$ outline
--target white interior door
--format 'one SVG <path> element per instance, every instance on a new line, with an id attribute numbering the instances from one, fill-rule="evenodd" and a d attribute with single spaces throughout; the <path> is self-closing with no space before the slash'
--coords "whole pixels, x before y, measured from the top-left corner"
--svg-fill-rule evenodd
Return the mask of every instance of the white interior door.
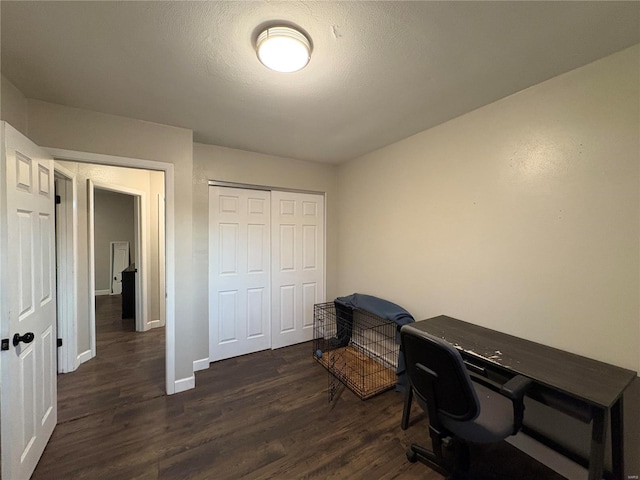
<path id="1" fill-rule="evenodd" d="M 122 294 L 122 271 L 128 267 L 130 262 L 129 247 L 129 241 L 120 241 L 116 242 L 111 242 L 111 294 Z"/>
<path id="2" fill-rule="evenodd" d="M 1 429 L 2 479 L 29 479 L 57 423 L 56 354 L 56 307 L 54 196 L 54 161 L 38 147 L 10 126 L 2 123 L 2 182 L 0 236 L 2 259 L 0 268 L 2 317 L 2 338 L 9 338 L 8 351 L 2 351 L 1 364 Z"/>
<path id="3" fill-rule="evenodd" d="M 325 301 L 324 270 L 324 195 L 273 191 L 272 198 L 272 349 L 312 340 L 313 336 L 313 304 Z"/>
<path id="4" fill-rule="evenodd" d="M 210 362 L 267 349 L 271 346 L 270 319 L 270 192 L 211 186 L 209 195 L 210 237 L 209 315 L 210 319 Z"/>

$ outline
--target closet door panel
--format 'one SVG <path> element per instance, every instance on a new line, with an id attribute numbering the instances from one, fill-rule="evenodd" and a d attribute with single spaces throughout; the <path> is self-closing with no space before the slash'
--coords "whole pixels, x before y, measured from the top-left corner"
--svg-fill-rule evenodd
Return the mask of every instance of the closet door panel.
<path id="1" fill-rule="evenodd" d="M 273 318 L 279 320 L 272 323 L 272 348 L 277 348 L 311 340 L 313 336 L 313 304 L 325 302 L 324 269 L 324 195 L 272 191 L 272 263 L 273 267 L 272 276 L 273 295 L 272 300 Z"/>
<path id="2" fill-rule="evenodd" d="M 210 362 L 271 348 L 270 229 L 270 192 L 222 187 L 210 187 L 209 202 L 210 227 L 209 252 L 209 324 Z"/>

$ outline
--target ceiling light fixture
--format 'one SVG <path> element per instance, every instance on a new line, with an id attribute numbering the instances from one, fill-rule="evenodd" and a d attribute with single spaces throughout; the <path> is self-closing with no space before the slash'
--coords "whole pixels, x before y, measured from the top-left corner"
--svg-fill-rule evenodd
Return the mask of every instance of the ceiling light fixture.
<path id="1" fill-rule="evenodd" d="M 261 32 L 257 38 L 256 45 L 257 56 L 262 64 L 271 69 L 279 72 L 288 73 L 294 72 L 300 70 L 306 66 L 310 59 L 311 46 L 309 40 L 304 34 L 293 28 L 282 26 L 272 26 Z"/>

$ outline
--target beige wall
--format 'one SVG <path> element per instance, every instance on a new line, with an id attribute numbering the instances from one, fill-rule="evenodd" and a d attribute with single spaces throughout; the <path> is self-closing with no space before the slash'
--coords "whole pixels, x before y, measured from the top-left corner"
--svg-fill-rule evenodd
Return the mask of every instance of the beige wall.
<path id="1" fill-rule="evenodd" d="M 640 45 L 626 50 L 523 91 L 341 166 L 339 178 L 339 286 L 341 293 L 364 292 L 379 295 L 403 305 L 419 319 L 445 314 L 634 370 L 640 369 L 639 306 L 639 257 Z M 640 398 L 630 396 L 626 409 L 637 430 Z M 637 473 L 640 460 L 627 455 L 634 463 L 628 473 Z M 628 446 L 627 452 L 638 452 L 638 443 Z"/>
<path id="2" fill-rule="evenodd" d="M 27 119 L 26 100 L 23 94 L 7 79 L 3 76 L 0 76 L 0 118 L 8 123 L 22 133 L 26 135 L 27 127 Z"/>
<path id="3" fill-rule="evenodd" d="M 175 313 L 175 380 L 188 379 L 193 376 L 193 360 L 208 357 L 208 350 L 199 350 L 194 346 L 207 328 L 206 320 L 193 318 L 192 311 L 192 239 L 192 132 L 188 130 L 58 105 L 27 98 L 28 137 L 41 146 L 164 162 L 173 164 L 175 176 L 175 256 L 176 260 Z"/>
<path id="4" fill-rule="evenodd" d="M 328 300 L 337 296 L 337 264 L 338 238 L 337 225 L 339 204 L 337 193 L 337 167 L 333 165 L 302 161 L 221 147 L 194 143 L 194 189 L 193 196 L 194 230 L 193 234 L 194 250 L 194 315 L 198 318 L 208 319 L 208 181 L 213 180 L 314 191 L 325 193 L 326 211 L 326 291 Z M 206 343 L 208 349 L 208 337 L 203 335 L 200 341 L 202 349 Z"/>
<path id="5" fill-rule="evenodd" d="M 100 189 L 96 189 L 94 193 L 94 221 L 95 291 L 111 291 L 111 270 L 110 266 L 111 256 L 111 242 L 124 241 L 129 242 L 129 252 L 130 264 L 135 262 L 135 251 L 134 196 Z"/>
<path id="6" fill-rule="evenodd" d="M 638 369 L 639 268 L 639 106 L 638 46 L 541 84 L 341 166 L 340 171 L 340 292 L 367 291 L 396 299 L 419 318 L 444 313 L 628 368 Z"/>

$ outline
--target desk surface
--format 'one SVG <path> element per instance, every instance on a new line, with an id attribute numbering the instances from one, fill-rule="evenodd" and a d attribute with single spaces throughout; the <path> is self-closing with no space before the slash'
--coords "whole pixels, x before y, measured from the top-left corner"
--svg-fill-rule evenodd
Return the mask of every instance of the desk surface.
<path id="1" fill-rule="evenodd" d="M 590 404 L 600 407 L 610 408 L 636 376 L 636 372 L 608 364 L 533 342 L 446 316 L 440 316 L 417 322 L 412 325 L 421 330 L 444 339 L 466 354 L 478 357 L 511 372 L 524 375 L 540 383 L 581 399 Z"/>

